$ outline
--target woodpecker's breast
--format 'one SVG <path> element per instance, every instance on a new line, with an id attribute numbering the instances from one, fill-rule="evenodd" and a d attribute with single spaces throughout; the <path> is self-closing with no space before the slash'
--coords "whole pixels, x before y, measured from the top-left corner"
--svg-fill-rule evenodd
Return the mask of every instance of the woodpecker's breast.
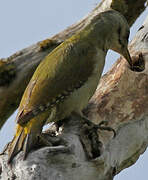
<path id="1" fill-rule="evenodd" d="M 77 103 L 80 105 L 77 107 L 77 111 L 80 111 L 84 109 L 87 105 L 90 99 L 93 95 L 94 94 L 99 82 L 104 66 L 105 62 L 105 54 L 102 50 L 98 50 L 96 56 L 94 57 L 95 59 L 94 58 L 95 63 L 94 67 L 93 72 L 86 82 L 84 84 L 79 90 L 75 92 L 77 94 L 78 98 L 77 99 Z"/>
<path id="2" fill-rule="evenodd" d="M 100 50 L 98 50 L 94 60 L 95 63 L 94 68 L 92 73 L 86 82 L 84 82 L 80 88 L 77 88 L 66 98 L 54 108 L 53 109 L 53 110 L 50 117 L 49 116 L 48 122 L 55 121 L 62 119 L 63 119 L 71 114 L 71 112 L 75 112 L 80 113 L 87 105 L 90 99 L 93 95 L 94 94 L 98 84 L 104 67 L 105 57 L 106 53 L 104 51 Z"/>

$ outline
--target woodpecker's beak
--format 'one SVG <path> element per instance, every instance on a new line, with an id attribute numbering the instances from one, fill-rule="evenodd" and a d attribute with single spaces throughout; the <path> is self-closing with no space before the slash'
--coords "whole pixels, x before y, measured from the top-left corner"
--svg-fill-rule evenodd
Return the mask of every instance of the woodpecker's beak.
<path id="1" fill-rule="evenodd" d="M 133 66 L 132 60 L 129 52 L 127 48 L 127 47 L 123 49 L 122 54 L 126 60 L 127 60 L 131 67 Z"/>

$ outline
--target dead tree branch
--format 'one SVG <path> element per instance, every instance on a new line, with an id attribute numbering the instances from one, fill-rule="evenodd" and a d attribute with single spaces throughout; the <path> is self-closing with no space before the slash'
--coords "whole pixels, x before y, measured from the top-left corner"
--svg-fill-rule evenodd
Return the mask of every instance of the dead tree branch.
<path id="1" fill-rule="evenodd" d="M 136 35 L 130 44 L 129 48 L 134 61 L 138 64 L 144 58 L 145 66 L 145 70 L 140 72 L 135 72 L 130 70 L 126 62 L 123 58 L 120 58 L 106 75 L 102 77 L 101 81 L 95 94 L 92 98 L 87 108 L 83 111 L 88 117 L 91 120 L 96 123 L 105 120 L 115 129 L 117 134 L 115 138 L 112 138 L 112 134 L 108 132 L 99 132 L 99 139 L 102 143 L 101 150 L 101 155 L 94 159 L 89 159 L 86 154 L 82 145 L 81 138 L 84 133 L 83 128 L 85 128 L 80 118 L 73 115 L 65 125 L 62 135 L 58 136 L 64 141 L 61 145 L 56 145 L 54 146 L 41 148 L 29 154 L 28 158 L 24 161 L 22 161 L 22 152 L 20 152 L 14 160 L 12 167 L 7 165 L 7 152 L 0 156 L 0 162 L 1 178 L 4 179 L 22 179 L 26 180 L 39 179 L 78 180 L 82 179 L 105 180 L 111 180 L 119 172 L 135 163 L 139 156 L 144 152 L 148 145 L 148 84 L 147 86 L 148 78 L 148 17 L 145 22 Z M 42 42 L 23 50 L 21 54 L 15 56 L 10 61 L 18 63 L 20 77 L 24 78 L 22 71 L 24 68 L 28 80 L 29 78 L 27 69 L 31 69 L 30 72 L 33 71 L 39 62 L 51 49 L 46 47 L 52 42 L 52 49 L 55 45 L 54 42 L 61 43 L 53 38 L 49 44 Z M 16 84 L 18 76 L 16 74 L 16 79 L 11 82 L 10 83 L 7 88 L 11 87 L 13 83 Z M 31 57 L 32 66 L 26 61 L 27 53 L 29 58 Z M 102 4 L 110 1 L 103 1 L 100 5 L 102 8 Z M 19 67 L 24 63 L 25 67 Z M 89 150 L 89 141 L 87 147 Z"/>
<path id="2" fill-rule="evenodd" d="M 20 51 L 5 59 L 0 59 L 0 128 L 1 128 L 9 116 L 15 111 L 18 106 L 21 99 L 23 93 L 26 87 L 36 68 L 40 62 L 45 56 L 62 42 L 66 39 L 71 36 L 78 31 L 84 28 L 89 22 L 91 18 L 99 13 L 108 9 L 112 8 L 119 11 L 124 14 L 128 21 L 131 26 L 134 23 L 137 17 L 144 11 L 145 7 L 146 0 L 138 0 L 134 3 L 126 0 L 102 0 L 102 2 L 96 6 L 94 10 L 81 20 L 59 33 L 52 37 L 41 42 L 39 42 L 31 46 Z"/>

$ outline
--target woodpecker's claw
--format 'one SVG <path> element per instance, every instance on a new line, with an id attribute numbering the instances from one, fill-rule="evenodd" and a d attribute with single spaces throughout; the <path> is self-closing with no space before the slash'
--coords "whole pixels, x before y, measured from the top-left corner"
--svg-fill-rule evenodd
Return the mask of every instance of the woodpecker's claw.
<path id="1" fill-rule="evenodd" d="M 92 129 L 98 130 L 97 129 L 109 131 L 112 131 L 114 135 L 113 134 L 113 139 L 116 135 L 116 131 L 112 128 L 108 126 L 106 125 L 108 125 L 108 121 L 102 121 L 97 125 L 92 122 L 86 118 L 83 117 L 83 118 L 87 124 L 88 126 L 92 126 Z"/>
<path id="2" fill-rule="evenodd" d="M 97 125 L 100 126 L 104 125 L 107 126 L 108 125 L 108 121 L 102 121 Z"/>
<path id="3" fill-rule="evenodd" d="M 112 128 L 108 126 L 106 125 L 108 125 L 108 121 L 101 121 L 98 125 L 94 125 L 94 128 L 97 129 L 109 131 L 112 131 L 114 135 L 112 136 L 115 137 L 116 135 L 116 131 Z M 103 127 L 103 125 L 104 125 L 104 126 Z"/>
<path id="4" fill-rule="evenodd" d="M 113 139 L 116 135 L 116 131 L 112 128 L 108 126 L 102 126 L 103 124 L 100 125 L 100 122 L 99 125 L 94 125 L 94 128 L 97 129 L 109 131 L 112 131 L 114 135 L 113 134 Z M 102 121 L 102 123 L 103 123 L 103 122 Z"/>

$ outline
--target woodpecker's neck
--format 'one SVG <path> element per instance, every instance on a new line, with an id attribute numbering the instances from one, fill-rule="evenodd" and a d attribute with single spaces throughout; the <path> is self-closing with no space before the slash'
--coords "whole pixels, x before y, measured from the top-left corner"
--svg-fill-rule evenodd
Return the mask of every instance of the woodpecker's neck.
<path id="1" fill-rule="evenodd" d="M 90 22 L 90 24 L 85 27 L 79 34 L 85 39 L 86 37 L 86 42 L 90 42 L 94 46 L 106 52 L 114 45 L 114 40 L 117 38 L 114 36 L 118 36 L 118 34 L 114 32 L 116 32 L 116 27 L 114 26 L 114 22 L 104 22 L 104 20 L 100 18 L 98 21 L 94 21 Z"/>

